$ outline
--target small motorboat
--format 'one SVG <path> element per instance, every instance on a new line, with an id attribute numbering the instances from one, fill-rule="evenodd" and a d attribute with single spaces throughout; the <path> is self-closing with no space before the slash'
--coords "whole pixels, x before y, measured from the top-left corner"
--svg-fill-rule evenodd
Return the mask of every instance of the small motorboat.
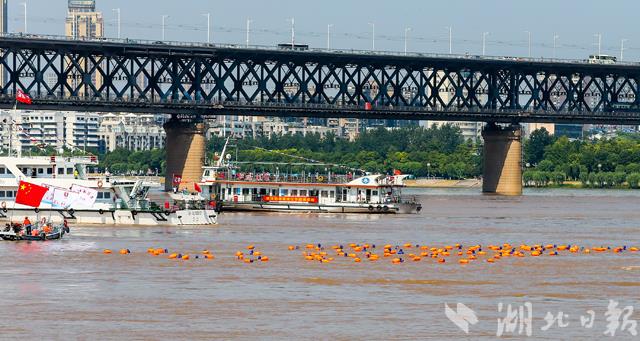
<path id="1" fill-rule="evenodd" d="M 66 219 L 62 224 L 54 225 L 50 223 L 45 223 L 40 226 L 36 225 L 27 229 L 20 224 L 7 224 L 4 230 L 0 232 L 0 239 L 12 241 L 19 241 L 23 240 L 28 241 L 40 241 L 61 239 L 65 234 L 70 232 Z"/>

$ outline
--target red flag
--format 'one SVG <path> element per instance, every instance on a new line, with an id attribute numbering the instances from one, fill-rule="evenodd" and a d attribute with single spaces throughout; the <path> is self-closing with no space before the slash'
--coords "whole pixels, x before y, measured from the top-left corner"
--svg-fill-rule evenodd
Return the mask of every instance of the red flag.
<path id="1" fill-rule="evenodd" d="M 396 175 L 401 175 L 402 173 L 400 170 L 396 169 L 394 169 L 393 174 Z"/>
<path id="2" fill-rule="evenodd" d="M 196 183 L 194 183 L 194 187 L 195 191 L 196 191 L 200 193 L 202 192 L 202 190 L 200 186 Z"/>
<path id="3" fill-rule="evenodd" d="M 16 100 L 19 102 L 30 105 L 32 104 L 32 100 L 30 96 L 23 92 L 22 90 L 18 89 L 16 96 Z"/>
<path id="4" fill-rule="evenodd" d="M 15 201 L 16 203 L 33 207 L 37 207 L 41 204 L 42 199 L 47 192 L 49 188 L 30 183 L 28 182 L 20 181 Z"/>

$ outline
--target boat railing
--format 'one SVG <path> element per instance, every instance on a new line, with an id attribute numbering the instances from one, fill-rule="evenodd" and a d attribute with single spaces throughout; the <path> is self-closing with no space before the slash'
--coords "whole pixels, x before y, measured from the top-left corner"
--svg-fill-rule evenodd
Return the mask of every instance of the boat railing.
<path id="1" fill-rule="evenodd" d="M 310 174 L 290 174 L 256 173 L 237 173 L 231 176 L 229 180 L 234 181 L 266 182 L 264 183 L 275 182 L 308 183 L 344 184 L 353 180 L 353 175 L 338 175 L 330 174 L 332 175 Z M 217 179 L 222 179 L 221 177 L 217 177 Z"/>

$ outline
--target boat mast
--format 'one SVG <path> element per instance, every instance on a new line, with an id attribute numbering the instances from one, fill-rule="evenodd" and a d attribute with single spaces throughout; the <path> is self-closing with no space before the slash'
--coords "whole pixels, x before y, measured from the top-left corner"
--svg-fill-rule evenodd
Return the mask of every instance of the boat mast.
<path id="1" fill-rule="evenodd" d="M 224 159 L 228 144 L 231 136 L 228 136 L 226 140 L 220 156 L 216 163 L 216 167 L 222 167 L 223 159 Z"/>

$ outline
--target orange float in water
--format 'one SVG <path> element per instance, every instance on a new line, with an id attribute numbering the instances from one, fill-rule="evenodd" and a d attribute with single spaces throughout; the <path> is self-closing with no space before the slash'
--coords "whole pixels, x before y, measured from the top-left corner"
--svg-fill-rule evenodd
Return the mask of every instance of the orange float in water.
<path id="1" fill-rule="evenodd" d="M 414 259 L 413 260 L 414 262 L 421 261 L 421 257 L 417 256 L 416 256 L 412 258 Z"/>
<path id="2" fill-rule="evenodd" d="M 310 261 L 315 259 L 313 258 L 315 257 L 308 255 L 304 257 L 306 258 L 305 259 Z"/>
<path id="3" fill-rule="evenodd" d="M 259 251 L 256 251 L 252 254 L 257 257 L 257 256 L 261 256 L 263 254 Z"/>
<path id="4" fill-rule="evenodd" d="M 358 262 L 357 263 L 361 262 L 361 259 L 356 257 L 355 259 L 354 257 L 354 262 Z"/>
<path id="5" fill-rule="evenodd" d="M 127 254 L 130 252 L 126 249 L 122 249 L 118 252 L 121 254 Z"/>
<path id="6" fill-rule="evenodd" d="M 269 257 L 265 256 L 262 256 L 260 260 L 263 262 L 267 262 L 269 261 Z"/>
<path id="7" fill-rule="evenodd" d="M 178 255 L 175 253 L 173 253 L 169 255 L 168 258 L 171 259 L 176 259 Z"/>
<path id="8" fill-rule="evenodd" d="M 445 259 L 443 258 L 439 258 L 438 261 L 440 263 L 445 263 Z"/>
<path id="9" fill-rule="evenodd" d="M 248 245 L 247 248 L 248 250 L 252 250 L 256 247 L 253 245 Z"/>
<path id="10" fill-rule="evenodd" d="M 639 248 L 635 247 L 630 247 L 629 250 L 631 252 L 638 252 L 639 250 Z"/>
<path id="11" fill-rule="evenodd" d="M 146 251 L 151 254 L 154 253 L 155 249 L 154 248 L 150 248 Z"/>
<path id="12" fill-rule="evenodd" d="M 181 259 L 184 260 L 189 260 L 190 258 L 191 257 L 187 254 L 183 255 Z"/>
<path id="13" fill-rule="evenodd" d="M 206 254 L 203 256 L 207 259 L 214 259 L 214 256 L 211 254 Z"/>
<path id="14" fill-rule="evenodd" d="M 288 245 L 288 250 L 291 251 L 295 250 L 295 246 L 291 245 L 289 247 Z"/>
<path id="15" fill-rule="evenodd" d="M 156 253 L 160 254 L 164 253 L 164 249 L 160 248 L 157 248 L 153 251 Z"/>
<path id="16" fill-rule="evenodd" d="M 469 262 L 469 260 L 467 259 L 459 259 L 459 263 L 462 264 L 468 264 Z"/>
<path id="17" fill-rule="evenodd" d="M 308 249 L 312 249 L 316 246 L 315 245 L 311 244 L 307 244 L 306 247 Z"/>
<path id="18" fill-rule="evenodd" d="M 406 248 L 411 248 L 412 246 L 412 244 L 410 243 L 405 243 L 404 246 Z"/>
<path id="19" fill-rule="evenodd" d="M 471 255 L 467 258 L 470 260 L 474 260 L 478 258 L 477 257 L 473 255 Z"/>
<path id="20" fill-rule="evenodd" d="M 531 253 L 531 257 L 532 256 L 536 257 L 541 255 L 541 252 L 536 250 L 537 251 L 532 251 Z"/>
<path id="21" fill-rule="evenodd" d="M 110 254 L 113 252 L 111 250 L 107 249 L 106 249 L 102 252 L 105 254 Z"/>
<path id="22" fill-rule="evenodd" d="M 251 259 L 247 259 L 249 258 L 243 260 L 245 264 L 246 263 L 251 263 Z"/>
<path id="23" fill-rule="evenodd" d="M 359 252 L 360 252 L 364 249 L 363 248 L 358 246 L 359 247 L 354 247 L 354 251 Z"/>
<path id="24" fill-rule="evenodd" d="M 401 263 L 401 259 L 399 258 L 394 258 L 392 261 L 392 263 L 396 264 Z"/>
<path id="25" fill-rule="evenodd" d="M 584 253 L 588 253 L 586 254 L 590 253 L 590 248 L 589 250 L 588 248 L 584 250 Z"/>
<path id="26" fill-rule="evenodd" d="M 487 259 L 487 262 L 492 263 L 496 262 L 495 261 L 495 259 L 494 258 L 491 258 Z"/>

